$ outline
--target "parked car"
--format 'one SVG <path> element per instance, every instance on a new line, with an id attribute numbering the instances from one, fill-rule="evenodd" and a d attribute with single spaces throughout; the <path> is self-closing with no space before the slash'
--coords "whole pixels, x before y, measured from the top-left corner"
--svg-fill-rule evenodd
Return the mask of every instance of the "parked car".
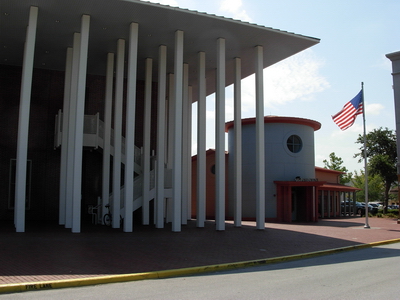
<path id="1" fill-rule="evenodd" d="M 376 206 L 373 206 L 373 204 L 368 203 L 368 212 L 374 214 L 376 214 L 378 212 L 378 208 L 377 205 L 375 204 Z M 364 210 L 362 212 L 363 215 L 365 215 L 365 203 L 363 202 L 361 202 L 361 204 L 364 208 Z"/>
<path id="2" fill-rule="evenodd" d="M 354 202 L 352 201 L 344 201 L 346 202 L 341 202 L 341 212 L 343 216 L 345 213 L 347 214 L 349 213 L 353 213 Z M 360 216 L 365 215 L 365 203 L 361 202 L 356 202 L 355 205 L 355 214 Z M 378 212 L 378 208 L 369 203 L 368 205 L 368 209 L 369 213 L 375 214 Z"/>

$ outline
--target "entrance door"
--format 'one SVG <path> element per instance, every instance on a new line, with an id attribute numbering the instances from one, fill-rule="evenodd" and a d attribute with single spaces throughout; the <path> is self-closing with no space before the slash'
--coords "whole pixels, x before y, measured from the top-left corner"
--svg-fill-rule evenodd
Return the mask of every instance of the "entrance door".
<path id="1" fill-rule="evenodd" d="M 292 221 L 302 222 L 307 221 L 307 187 L 292 187 Z"/>

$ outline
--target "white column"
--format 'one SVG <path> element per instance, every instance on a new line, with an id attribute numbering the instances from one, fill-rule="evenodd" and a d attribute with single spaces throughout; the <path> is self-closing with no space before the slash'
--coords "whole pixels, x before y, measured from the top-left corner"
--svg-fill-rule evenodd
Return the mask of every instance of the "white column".
<path id="1" fill-rule="evenodd" d="M 167 148 L 167 158 L 166 156 L 167 164 L 167 168 L 169 171 L 173 169 L 174 137 L 175 104 L 175 92 L 174 88 L 175 84 L 175 78 L 174 74 L 169 74 L 168 77 L 168 122 L 167 120 L 168 125 Z M 168 223 L 172 222 L 173 216 L 173 198 L 168 198 L 166 203 L 167 209 L 166 207 L 167 212 L 166 217 Z M 172 171 L 170 174 L 171 178 L 167 178 L 170 184 L 171 189 L 173 188 L 172 184 Z"/>
<path id="2" fill-rule="evenodd" d="M 392 64 L 393 89 L 394 95 L 395 117 L 396 123 L 396 135 L 397 153 L 397 157 L 400 158 L 400 51 L 392 53 L 386 55 L 386 57 L 391 60 Z M 397 163 L 397 179 L 400 183 L 400 160 Z M 397 224 L 400 224 L 400 215 L 399 213 Z M 397 199 L 400 200 L 400 194 L 398 193 Z"/>
<path id="3" fill-rule="evenodd" d="M 116 80 L 114 114 L 114 149 L 113 172 L 113 188 L 112 193 L 113 197 L 112 208 L 112 228 L 120 228 L 120 212 L 121 190 L 121 171 L 122 149 L 122 123 L 123 97 L 124 75 L 125 44 L 125 40 L 119 38 L 117 46 Z"/>
<path id="4" fill-rule="evenodd" d="M 256 68 L 255 72 L 256 80 L 256 167 L 256 216 L 256 225 L 257 229 L 265 229 L 265 159 L 264 126 L 264 105 L 263 82 L 263 46 L 256 46 Z"/>
<path id="5" fill-rule="evenodd" d="M 156 173 L 157 177 L 156 182 L 156 196 L 155 205 L 156 221 L 155 219 L 156 228 L 164 228 L 164 190 L 165 152 L 165 140 L 166 132 L 165 128 L 166 120 L 166 81 L 166 70 L 167 48 L 164 44 L 159 47 L 158 85 L 158 103 L 157 107 L 158 111 L 157 116 L 157 153 L 156 151 L 157 158 Z"/>
<path id="6" fill-rule="evenodd" d="M 181 161 L 182 153 L 182 118 L 183 86 L 183 50 L 184 32 L 178 29 L 175 33 L 175 47 L 174 68 L 175 80 L 174 91 L 175 95 L 174 116 L 175 116 L 173 129 L 174 133 L 173 160 L 172 179 L 173 191 L 173 206 L 172 213 L 173 217 L 172 224 L 172 231 L 177 232 L 181 231 L 181 206 L 182 196 L 181 192 L 182 184 L 182 159 Z"/>
<path id="7" fill-rule="evenodd" d="M 153 60 L 150 58 L 145 59 L 145 86 L 144 121 L 143 144 L 143 191 L 142 220 L 144 225 L 149 225 L 149 212 L 150 190 L 150 168 L 151 150 L 150 146 L 151 128 L 151 112 L 152 90 L 152 64 Z"/>
<path id="8" fill-rule="evenodd" d="M 79 55 L 78 80 L 77 91 L 77 96 L 75 138 L 74 170 L 73 183 L 72 219 L 72 232 L 79 233 L 81 229 L 81 198 L 82 192 L 81 188 L 82 182 L 82 160 L 83 142 L 84 120 L 85 97 L 86 83 L 87 61 L 89 36 L 90 16 L 84 14 L 81 19 L 81 35 Z"/>
<path id="9" fill-rule="evenodd" d="M 102 202 L 101 215 L 102 217 L 101 222 L 103 222 L 103 217 L 107 212 L 107 208 L 105 207 L 109 202 L 109 196 L 110 192 L 109 190 L 110 180 L 111 140 L 111 134 L 112 112 L 112 101 L 114 76 L 114 53 L 108 53 L 107 58 L 106 82 L 105 95 L 104 123 L 103 152 L 102 182 Z"/>
<path id="10" fill-rule="evenodd" d="M 60 171 L 60 180 L 59 203 L 59 225 L 65 225 L 66 221 L 66 192 L 67 170 L 67 160 L 68 138 L 68 134 L 69 128 L 68 124 L 69 116 L 69 108 L 70 104 L 71 86 L 72 65 L 73 49 L 68 46 L 66 56 L 66 66 L 64 84 L 64 98 L 62 118 L 62 137 L 61 148 Z"/>
<path id="11" fill-rule="evenodd" d="M 137 71 L 137 60 L 138 38 L 138 23 L 131 23 L 130 26 L 129 47 L 128 54 L 128 69 L 127 92 L 126 117 L 125 152 L 125 168 L 124 209 L 125 207 L 124 214 L 123 232 L 133 232 L 133 215 L 134 181 L 135 134 L 135 125 L 136 103 L 136 93 Z"/>
<path id="12" fill-rule="evenodd" d="M 197 227 L 204 227 L 205 223 L 206 197 L 206 88 L 205 65 L 206 67 L 205 58 L 205 52 L 199 52 L 198 57 L 198 99 L 197 134 L 197 201 L 196 205 L 197 221 Z"/>
<path id="13" fill-rule="evenodd" d="M 16 232 L 25 232 L 25 216 L 26 182 L 27 155 L 28 149 L 29 119 L 31 95 L 34 54 L 35 47 L 38 12 L 38 7 L 30 6 L 29 21 L 26 33 L 26 37 L 23 62 L 21 87 L 18 129 L 17 151 L 16 170 L 16 177 L 14 215 L 14 221 L 16 229 Z"/>
<path id="14" fill-rule="evenodd" d="M 67 164 L 66 191 L 66 217 L 65 228 L 72 228 L 72 212 L 73 190 L 74 167 L 75 143 L 76 112 L 77 102 L 78 70 L 79 72 L 79 62 L 81 35 L 80 33 L 74 33 L 73 38 L 72 72 L 71 77 L 70 98 L 69 107 L 68 130 L 67 157 Z"/>
<path id="15" fill-rule="evenodd" d="M 235 58 L 235 63 L 234 96 L 234 162 L 234 184 L 234 196 L 234 224 L 237 228 L 241 226 L 242 216 L 242 132 L 241 109 L 241 58 Z"/>
<path id="16" fill-rule="evenodd" d="M 186 62 L 183 65 L 183 93 L 182 116 L 182 170 L 182 204 L 181 213 L 182 215 L 181 220 L 183 225 L 187 225 L 187 220 L 188 202 L 190 198 L 188 187 L 188 184 L 190 176 L 188 172 L 187 157 L 189 155 L 188 151 L 188 147 L 191 143 L 187 138 L 189 129 L 188 127 L 189 113 L 188 84 L 189 70 L 189 66 Z"/>
<path id="17" fill-rule="evenodd" d="M 186 217 L 188 221 L 189 220 L 191 219 L 191 210 L 192 204 L 191 206 L 192 184 L 192 161 L 191 157 L 192 147 L 192 112 L 193 94 L 193 90 L 192 86 L 188 86 L 188 100 L 189 104 L 187 112 L 188 113 L 187 128 L 189 129 L 187 132 L 187 136 L 186 138 L 188 142 L 187 149 L 186 161 L 188 177 L 187 186 L 187 192 L 188 196 L 187 203 L 187 210 L 186 208 L 187 213 Z"/>
<path id="18" fill-rule="evenodd" d="M 216 89 L 216 128 L 215 132 L 216 136 L 216 169 L 216 207 L 215 214 L 216 230 L 225 230 L 225 74 L 225 39 L 219 38 L 217 41 L 217 71 L 216 78 L 217 82 Z"/>

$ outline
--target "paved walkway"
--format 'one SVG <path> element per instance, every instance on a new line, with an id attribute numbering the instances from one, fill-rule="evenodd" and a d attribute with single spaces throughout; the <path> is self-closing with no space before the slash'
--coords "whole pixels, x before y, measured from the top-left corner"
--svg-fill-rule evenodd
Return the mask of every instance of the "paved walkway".
<path id="1" fill-rule="evenodd" d="M 318 251 L 400 238 L 400 226 L 395 219 L 369 218 L 370 229 L 364 229 L 365 219 L 359 217 L 321 220 L 317 223 L 304 223 L 288 224 L 266 223 L 266 230 L 256 230 L 254 222 L 243 222 L 242 228 L 236 228 L 228 221 L 225 231 L 216 231 L 213 222 L 207 222 L 205 228 L 196 228 L 195 221 L 191 221 L 178 233 L 171 232 L 170 227 L 163 229 L 156 229 L 150 226 L 136 226 L 134 233 L 124 233 L 120 230 L 100 225 L 96 226 L 86 225 L 82 226 L 82 233 L 74 234 L 59 225 L 27 224 L 26 233 L 15 233 L 12 224 L 0 223 L 0 285 L 15 283 L 37 282 L 92 277 L 119 274 L 136 273 L 202 266 L 270 258 Z"/>

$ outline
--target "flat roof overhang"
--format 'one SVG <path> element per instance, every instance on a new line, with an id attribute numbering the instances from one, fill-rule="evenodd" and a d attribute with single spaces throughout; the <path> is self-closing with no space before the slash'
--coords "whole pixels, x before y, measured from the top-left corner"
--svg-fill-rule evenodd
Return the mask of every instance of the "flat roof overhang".
<path id="1" fill-rule="evenodd" d="M 308 187 L 312 186 L 317 187 L 321 190 L 341 191 L 344 192 L 352 192 L 361 190 L 361 189 L 344 185 L 339 184 L 329 183 L 325 181 L 274 181 L 274 183 L 278 186 L 300 187 Z"/>
<path id="2" fill-rule="evenodd" d="M 207 96 L 215 91 L 215 73 L 217 53 L 216 42 L 218 38 L 226 38 L 226 86 L 233 84 L 233 58 L 238 57 L 242 58 L 242 79 L 254 73 L 254 47 L 261 44 L 264 48 L 264 58 L 263 63 L 265 68 L 314 45 L 319 43 L 319 39 L 309 37 L 195 11 L 135 0 L 76 0 L 60 1 L 38 0 L 0 0 L 0 64 L 21 66 L 30 6 L 39 7 L 34 67 L 38 68 L 65 71 L 66 47 L 72 47 L 74 32 L 80 32 L 81 17 L 84 13 L 91 16 L 88 57 L 88 74 L 104 75 L 106 71 L 106 57 L 108 52 L 116 52 L 117 40 L 122 39 L 128 40 L 130 22 L 139 23 L 138 68 L 138 79 L 144 79 L 144 58 L 153 58 L 154 66 L 158 64 L 158 45 L 166 45 L 168 49 L 167 73 L 173 73 L 174 65 L 174 47 L 176 30 L 184 30 L 184 62 L 189 64 L 189 83 L 193 88 L 193 101 L 197 101 L 197 64 L 199 51 L 205 51 L 206 57 Z M 153 80 L 157 82 L 157 72 L 153 71 Z"/>
<path id="3" fill-rule="evenodd" d="M 276 116 L 266 115 L 268 116 L 264 116 L 264 123 L 275 123 L 294 124 L 310 126 L 312 128 L 316 131 L 320 129 L 322 124 L 318 122 L 313 120 L 303 118 L 295 117 Z M 256 118 L 246 118 L 241 120 L 242 126 L 243 126 L 256 123 Z M 230 121 L 226 123 L 225 124 L 225 132 L 228 132 L 230 128 L 234 127 L 234 121 Z"/>

